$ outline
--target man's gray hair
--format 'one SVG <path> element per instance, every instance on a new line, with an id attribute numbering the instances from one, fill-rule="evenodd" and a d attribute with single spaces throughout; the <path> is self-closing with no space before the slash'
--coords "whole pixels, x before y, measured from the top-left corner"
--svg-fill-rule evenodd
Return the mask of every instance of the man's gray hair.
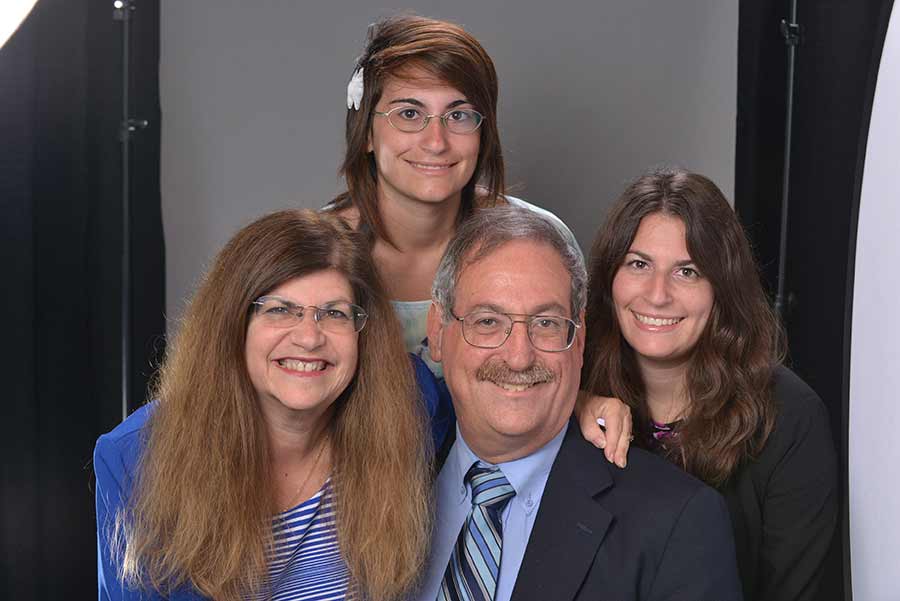
<path id="1" fill-rule="evenodd" d="M 478 209 L 462 224 L 448 246 L 438 268 L 432 288 L 432 299 L 441 305 L 445 323 L 453 318 L 451 314 L 455 301 L 455 287 L 464 268 L 484 258 L 508 242 L 526 240 L 548 244 L 557 251 L 570 276 L 571 284 L 571 318 L 577 321 L 586 304 L 587 273 L 583 254 L 573 234 L 562 222 L 540 214 L 533 210 L 511 206 Z"/>

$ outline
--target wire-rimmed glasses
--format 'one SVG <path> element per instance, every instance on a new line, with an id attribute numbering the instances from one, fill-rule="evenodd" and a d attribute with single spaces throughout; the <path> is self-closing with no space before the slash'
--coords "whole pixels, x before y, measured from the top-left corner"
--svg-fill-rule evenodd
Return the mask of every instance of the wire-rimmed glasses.
<path id="1" fill-rule="evenodd" d="M 484 119 L 483 115 L 473 109 L 452 109 L 441 115 L 433 114 L 426 114 L 419 108 L 408 106 L 398 106 L 386 112 L 373 111 L 373 114 L 387 118 L 389 124 L 394 128 L 405 133 L 416 133 L 425 129 L 432 118 L 438 118 L 446 129 L 455 134 L 467 134 L 475 132 L 480 126 Z"/>
<path id="2" fill-rule="evenodd" d="M 299 324 L 303 319 L 307 310 L 311 311 L 314 320 L 320 330 L 332 333 L 351 333 L 361 331 L 366 323 L 368 315 L 360 306 L 344 301 L 336 301 L 325 303 L 321 307 L 312 305 L 299 305 L 278 296 L 263 296 L 250 303 L 256 314 L 267 325 L 280 328 L 288 328 Z"/>
<path id="3" fill-rule="evenodd" d="M 462 324 L 463 339 L 472 346 L 489 349 L 498 348 L 508 340 L 515 322 L 525 324 L 530 342 L 538 350 L 548 352 L 560 352 L 569 349 L 573 344 L 576 331 L 582 326 L 569 318 L 553 315 L 534 315 L 496 312 L 487 310 L 476 310 L 460 318 L 451 311 L 451 316 Z"/>

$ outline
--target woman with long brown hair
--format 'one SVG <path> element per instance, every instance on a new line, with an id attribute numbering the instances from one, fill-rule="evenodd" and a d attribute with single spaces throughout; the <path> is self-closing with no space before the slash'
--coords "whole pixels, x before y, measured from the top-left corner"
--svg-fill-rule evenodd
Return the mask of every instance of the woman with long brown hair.
<path id="1" fill-rule="evenodd" d="M 404 14 L 385 19 L 371 26 L 365 48 L 358 60 L 348 88 L 344 160 L 340 170 L 348 188 L 327 207 L 344 217 L 368 238 L 374 260 L 403 327 L 406 349 L 423 360 L 442 384 L 441 364 L 431 361 L 427 346 L 426 323 L 432 283 L 441 258 L 458 225 L 478 208 L 508 203 L 543 213 L 565 229 L 561 220 L 544 210 L 505 194 L 505 172 L 497 121 L 498 79 L 491 57 L 471 34 L 451 22 Z M 605 446 L 607 458 L 624 467 L 631 424 L 628 408 L 615 399 L 594 399 L 591 413 L 606 420 L 606 435 L 594 426 L 588 430 L 596 445 Z M 439 443 L 454 423 L 445 388 L 432 421 L 435 440 Z"/>
<path id="2" fill-rule="evenodd" d="M 334 216 L 310 211 L 283 211 L 262 218 L 239 231 L 219 254 L 192 301 L 159 374 L 153 402 L 140 409 L 96 443 L 95 462 L 101 599 L 264 599 L 351 598 L 383 601 L 401 598 L 414 581 L 424 558 L 429 532 L 429 464 L 431 442 L 397 324 L 364 241 Z"/>
<path id="3" fill-rule="evenodd" d="M 715 184 L 704 176 L 681 170 L 659 170 L 640 177 L 623 192 L 596 237 L 591 256 L 583 385 L 592 393 L 619 397 L 633 409 L 636 444 L 661 454 L 724 494 L 731 514 L 745 598 L 749 601 L 815 600 L 822 566 L 836 523 L 836 461 L 825 408 L 817 394 L 783 364 L 781 327 L 767 300 L 747 238 L 731 207 Z"/>

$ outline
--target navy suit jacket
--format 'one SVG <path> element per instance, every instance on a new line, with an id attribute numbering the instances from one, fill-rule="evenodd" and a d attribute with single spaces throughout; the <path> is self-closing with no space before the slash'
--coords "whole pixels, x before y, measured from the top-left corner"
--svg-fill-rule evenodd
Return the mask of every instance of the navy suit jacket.
<path id="1" fill-rule="evenodd" d="M 729 516 L 724 500 L 720 494 L 667 461 L 640 449 L 631 448 L 625 470 L 608 464 L 602 452 L 583 439 L 576 421 L 571 422 L 546 484 L 539 509 L 512 595 L 512 601 L 567 601 L 571 600 L 626 601 L 730 601 L 742 599 Z"/>

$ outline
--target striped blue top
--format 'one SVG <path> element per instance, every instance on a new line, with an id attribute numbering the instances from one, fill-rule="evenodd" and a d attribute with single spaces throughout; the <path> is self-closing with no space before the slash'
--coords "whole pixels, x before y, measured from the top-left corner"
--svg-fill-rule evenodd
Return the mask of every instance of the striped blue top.
<path id="1" fill-rule="evenodd" d="M 268 577 L 258 593 L 251 598 L 255 601 L 345 601 L 349 579 L 349 571 L 340 554 L 335 525 L 334 501 L 330 478 L 315 495 L 305 502 L 274 517 L 273 522 L 274 546 L 268 557 Z"/>

